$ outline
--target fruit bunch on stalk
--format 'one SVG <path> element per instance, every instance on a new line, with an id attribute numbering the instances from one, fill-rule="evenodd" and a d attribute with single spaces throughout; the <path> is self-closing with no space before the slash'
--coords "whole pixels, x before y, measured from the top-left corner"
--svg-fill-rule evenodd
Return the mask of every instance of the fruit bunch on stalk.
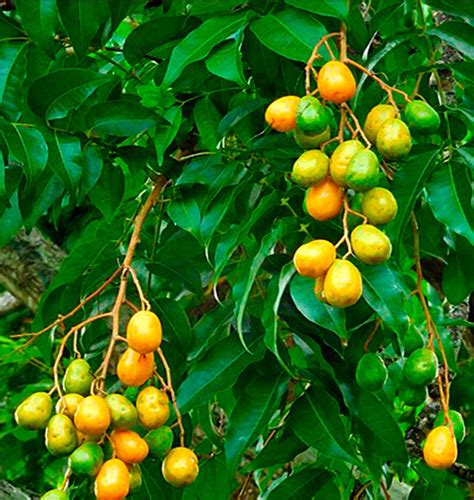
<path id="1" fill-rule="evenodd" d="M 395 163 L 408 157 L 412 147 L 412 136 L 434 133 L 440 127 L 440 115 L 414 89 L 415 99 L 405 92 L 389 85 L 372 72 L 347 56 L 345 28 L 340 32 L 328 34 L 317 43 L 306 66 L 306 94 L 302 97 L 290 95 L 277 98 L 266 108 L 265 119 L 269 126 L 278 132 L 291 133 L 299 146 L 305 150 L 294 162 L 290 179 L 307 190 L 304 199 L 304 211 L 317 221 L 326 221 L 342 216 L 342 237 L 334 243 L 325 239 L 311 239 L 296 250 L 293 260 L 297 273 L 313 280 L 315 297 L 331 306 L 345 308 L 353 305 L 362 297 L 363 281 L 357 265 L 358 261 L 368 265 L 377 265 L 389 260 L 392 252 L 391 241 L 382 228 L 397 216 L 397 201 L 390 190 L 390 183 L 395 173 Z M 422 272 L 419 257 L 419 249 L 415 248 L 418 283 L 417 291 L 426 317 L 429 340 L 425 348 L 423 337 L 408 354 L 403 371 L 404 384 L 399 396 L 406 405 L 415 406 L 424 403 L 427 397 L 427 385 L 437 380 L 440 390 L 442 411 L 424 445 L 424 459 L 432 468 L 448 468 L 455 462 L 457 455 L 456 440 L 461 441 L 465 435 L 461 414 L 449 409 L 448 367 L 443 347 L 421 289 Z M 387 99 L 371 109 L 362 124 L 347 102 L 357 93 L 357 84 L 351 67 L 374 79 L 386 93 Z M 357 383 L 362 389 L 373 391 L 381 390 L 387 378 L 387 369 L 381 356 L 369 351 L 369 344 L 380 324 L 378 320 L 365 345 L 365 353 L 359 361 L 356 372 Z M 320 56 L 319 51 L 324 45 L 331 59 L 317 71 L 312 65 Z M 438 359 L 433 348 L 436 339 L 443 358 L 443 376 L 438 371 Z M 339 40 L 339 60 L 335 56 L 329 41 L 332 37 Z M 402 97 L 403 105 L 397 104 L 394 94 Z M 418 237 L 414 215 L 415 247 Z M 313 91 L 311 84 L 312 78 L 317 85 Z M 344 244 L 347 251 L 340 252 Z"/>

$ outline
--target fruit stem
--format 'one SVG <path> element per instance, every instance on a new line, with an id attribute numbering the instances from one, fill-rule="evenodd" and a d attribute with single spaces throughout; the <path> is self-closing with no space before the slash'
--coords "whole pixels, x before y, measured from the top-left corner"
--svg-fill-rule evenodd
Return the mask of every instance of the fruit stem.
<path id="1" fill-rule="evenodd" d="M 63 491 L 66 491 L 69 483 L 70 478 L 72 474 L 72 471 L 70 467 L 68 466 L 65 473 L 62 485 L 61 486 L 59 489 Z"/>
<path id="2" fill-rule="evenodd" d="M 347 190 L 344 195 L 343 202 L 344 210 L 342 222 L 343 222 L 343 235 L 340 240 L 336 243 L 335 247 L 336 249 L 340 246 L 345 242 L 346 243 L 347 251 L 341 259 L 347 259 L 352 253 L 352 249 L 350 241 L 348 220 L 348 216 L 350 211 L 347 198 Z"/>
<path id="3" fill-rule="evenodd" d="M 317 81 L 317 73 L 313 66 L 314 62 L 321 57 L 319 50 L 324 43 L 333 61 L 335 58 L 331 50 L 327 41 L 328 40 L 333 37 L 340 37 L 341 33 L 339 32 L 334 32 L 329 34 L 322 37 L 314 47 L 310 57 L 307 62 L 305 69 L 305 87 L 307 95 L 311 95 L 311 89 L 310 78 L 311 72 Z"/>
<path id="4" fill-rule="evenodd" d="M 152 308 L 149 302 L 146 298 L 143 291 L 139 281 L 135 270 L 131 267 L 130 266 L 129 271 L 130 273 L 135 286 L 139 296 L 141 304 L 141 309 L 144 310 L 148 311 Z"/>
<path id="5" fill-rule="evenodd" d="M 379 327 L 382 322 L 383 321 L 379 318 L 378 318 L 375 323 L 374 327 L 364 343 L 363 348 L 365 353 L 369 352 L 369 345 L 378 330 Z"/>
<path id="6" fill-rule="evenodd" d="M 341 106 L 341 110 L 346 110 L 353 122 L 355 127 L 355 131 L 356 131 L 358 135 L 360 135 L 366 144 L 368 149 L 372 147 L 371 143 L 364 132 L 355 114 L 347 103 L 342 103 Z M 354 130 L 352 128 L 348 127 L 350 130 Z"/>

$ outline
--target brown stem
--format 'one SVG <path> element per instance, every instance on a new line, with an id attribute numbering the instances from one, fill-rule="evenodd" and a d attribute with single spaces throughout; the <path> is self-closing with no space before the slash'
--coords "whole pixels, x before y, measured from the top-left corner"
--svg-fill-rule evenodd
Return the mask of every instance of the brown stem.
<path id="1" fill-rule="evenodd" d="M 366 144 L 366 145 L 369 150 L 372 146 L 371 142 L 369 140 L 363 130 L 355 114 L 352 110 L 347 103 L 342 103 L 344 104 L 341 104 L 342 109 L 345 109 L 351 118 L 354 124 L 355 129 L 358 135 L 360 135 Z"/>
<path id="2" fill-rule="evenodd" d="M 311 92 L 310 77 L 314 62 L 321 57 L 318 52 L 323 44 L 327 44 L 327 40 L 333 37 L 340 36 L 340 32 L 334 32 L 329 34 L 322 37 L 313 49 L 312 53 L 306 64 L 305 69 L 306 76 L 305 79 L 305 84 L 306 94 L 310 96 Z M 333 58 L 331 51 L 330 54 Z"/>
<path id="3" fill-rule="evenodd" d="M 379 317 L 376 322 L 374 327 L 369 335 L 366 340 L 363 347 L 364 348 L 364 352 L 369 352 L 369 345 L 371 341 L 375 335 L 382 321 Z"/>
<path id="4" fill-rule="evenodd" d="M 348 223 L 348 216 L 350 209 L 348 203 L 348 198 L 347 191 L 344 195 L 343 203 L 344 209 L 343 218 L 342 223 L 343 221 L 343 235 L 340 240 L 336 243 L 335 247 L 336 249 L 340 246 L 345 242 L 347 247 L 347 251 L 342 258 L 345 259 L 352 255 L 352 248 L 349 233 L 350 231 Z"/>

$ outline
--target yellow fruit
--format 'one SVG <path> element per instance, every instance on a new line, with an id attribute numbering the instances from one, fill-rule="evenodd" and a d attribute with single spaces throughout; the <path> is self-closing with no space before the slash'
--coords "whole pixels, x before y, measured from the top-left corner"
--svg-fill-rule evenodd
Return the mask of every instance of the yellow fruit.
<path id="1" fill-rule="evenodd" d="M 43 428 L 47 426 L 52 410 L 52 400 L 48 393 L 41 392 L 37 392 L 26 398 L 17 408 L 15 412 L 15 420 L 18 425 L 27 429 L 35 430 Z"/>
<path id="2" fill-rule="evenodd" d="M 348 67 L 343 63 L 339 61 L 330 61 L 322 66 L 318 75 L 318 89 L 322 98 L 328 101 L 336 103 L 342 103 L 352 98 L 356 91 L 356 82 L 352 73 Z"/>
<path id="3" fill-rule="evenodd" d="M 45 443 L 48 451 L 54 455 L 59 456 L 66 455 L 72 452 L 77 447 L 77 440 L 76 431 L 70 418 L 65 415 L 54 415 L 49 421 L 46 429 L 45 438 Z"/>
<path id="4" fill-rule="evenodd" d="M 359 152 L 365 149 L 362 143 L 357 140 L 349 140 L 341 143 L 334 151 L 330 159 L 329 168 L 330 175 L 333 181 L 339 186 L 346 187 L 347 185 L 345 175 L 347 167 L 352 158 Z"/>
<path id="5" fill-rule="evenodd" d="M 129 471 L 125 463 L 119 459 L 110 459 L 103 464 L 95 480 L 95 486 L 94 490 L 97 500 L 122 500 L 128 495 L 130 486 L 129 483 Z"/>
<path id="6" fill-rule="evenodd" d="M 169 483 L 176 487 L 181 487 L 189 485 L 197 478 L 199 471 L 198 458 L 192 450 L 184 447 L 178 447 L 171 450 L 162 462 L 162 471 L 164 479 Z"/>
<path id="7" fill-rule="evenodd" d="M 369 224 L 379 225 L 386 224 L 395 218 L 398 210 L 398 205 L 396 200 L 392 193 L 387 189 L 379 187 L 376 187 L 364 193 L 362 201 L 362 213 L 367 217 Z"/>
<path id="8" fill-rule="evenodd" d="M 382 155 L 386 159 L 395 161 L 403 158 L 407 156 L 411 149 L 412 145 L 411 135 L 408 126 L 402 121 L 398 119 L 391 119 L 385 121 L 380 128 L 377 134 L 376 141 L 376 145 L 377 149 Z"/>
<path id="9" fill-rule="evenodd" d="M 318 184 L 311 186 L 307 192 L 305 202 L 307 212 L 316 220 L 323 221 L 333 218 L 340 213 L 343 203 L 342 189 L 333 182 L 330 177 L 328 177 Z"/>
<path id="10" fill-rule="evenodd" d="M 153 429 L 161 427 L 168 419 L 170 415 L 169 400 L 165 392 L 160 390 L 155 387 L 150 386 L 142 390 L 137 397 L 136 405 L 140 422 L 145 427 L 149 429 Z"/>
<path id="11" fill-rule="evenodd" d="M 316 278 L 314 286 L 314 291 L 316 298 L 322 302 L 328 303 L 327 302 L 324 293 L 324 283 L 326 275 L 327 274 L 325 274 L 321 276 L 317 278 Z"/>
<path id="12" fill-rule="evenodd" d="M 84 398 L 81 394 L 71 393 L 69 394 L 64 394 L 57 402 L 55 407 L 56 413 L 61 414 L 61 413 L 67 416 L 72 419 L 73 419 L 79 405 Z"/>
<path id="13" fill-rule="evenodd" d="M 122 355 L 119 360 L 117 367 L 117 375 L 122 384 L 129 386 L 141 386 L 153 375 L 154 365 L 154 353 L 144 354 L 138 353 L 129 347 Z"/>
<path id="14" fill-rule="evenodd" d="M 279 132 L 287 132 L 293 130 L 296 126 L 296 117 L 297 109 L 300 99 L 298 96 L 288 95 L 275 100 L 267 108 L 265 114 L 265 119 L 268 125 Z"/>
<path id="15" fill-rule="evenodd" d="M 65 372 L 62 384 L 63 388 L 66 393 L 76 393 L 85 396 L 89 394 L 91 385 L 93 380 L 93 375 L 89 363 L 83 359 L 75 359 L 70 363 Z"/>
<path id="16" fill-rule="evenodd" d="M 428 435 L 423 450 L 424 461 L 432 468 L 437 469 L 446 469 L 450 467 L 455 463 L 457 456 L 457 446 L 455 438 L 451 429 L 445 426 L 434 427 Z"/>
<path id="17" fill-rule="evenodd" d="M 336 259 L 328 271 L 325 278 L 323 291 L 326 301 L 331 305 L 344 308 L 353 305 L 358 301 L 362 294 L 362 278 L 358 269 L 350 262 L 346 260 Z"/>
<path id="18" fill-rule="evenodd" d="M 322 133 L 318 134 L 306 134 L 297 128 L 294 129 L 293 134 L 295 141 L 301 148 L 306 149 L 313 149 L 319 147 L 323 143 L 327 141 L 331 138 L 331 130 L 329 125 Z"/>
<path id="19" fill-rule="evenodd" d="M 351 240 L 352 250 L 359 260 L 367 264 L 375 265 L 383 262 L 390 258 L 392 247 L 390 240 L 384 233 L 374 226 L 369 224 L 358 225 L 352 232 L 350 238 Z"/>
<path id="20" fill-rule="evenodd" d="M 375 145 L 377 134 L 380 128 L 385 121 L 389 119 L 394 119 L 397 115 L 397 111 L 392 105 L 380 104 L 371 109 L 367 115 L 363 129 L 365 134 L 370 141 Z"/>
<path id="21" fill-rule="evenodd" d="M 306 187 L 312 184 L 316 184 L 318 183 L 327 177 L 329 169 L 329 159 L 326 154 L 319 150 L 308 150 L 303 153 L 295 162 L 293 166 L 291 176 L 294 181 L 300 185 Z"/>
<path id="22" fill-rule="evenodd" d="M 103 434 L 107 429 L 111 422 L 111 417 L 109 408 L 104 398 L 94 395 L 92 395 L 85 398 L 79 405 L 75 414 L 74 421 L 77 430 L 87 435 L 96 436 Z"/>
<path id="23" fill-rule="evenodd" d="M 326 240 L 314 240 L 300 246 L 295 252 L 293 261 L 298 274 L 311 278 L 315 278 L 324 275 L 336 258 L 336 251 L 334 245 L 330 242 Z"/>
<path id="24" fill-rule="evenodd" d="M 127 338 L 129 347 L 140 354 L 147 354 L 155 351 L 160 346 L 162 339 L 162 328 L 161 323 L 157 315 L 150 311 L 139 311 L 132 316 L 127 326 Z"/>

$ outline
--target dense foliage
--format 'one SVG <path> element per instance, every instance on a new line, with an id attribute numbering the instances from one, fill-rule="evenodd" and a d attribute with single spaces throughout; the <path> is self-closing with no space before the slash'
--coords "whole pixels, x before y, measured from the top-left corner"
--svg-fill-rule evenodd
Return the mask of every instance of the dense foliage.
<path id="1" fill-rule="evenodd" d="M 200 476 L 188 489 L 174 490 L 162 479 L 158 460 L 143 465 L 143 485 L 132 498 L 227 498 L 239 490 L 249 498 L 347 498 L 362 491 L 378 499 L 386 489 L 411 498 L 466 498 L 470 467 L 474 466 L 474 436 L 470 433 L 460 445 L 457 463 L 451 470 L 433 471 L 420 458 L 421 444 L 440 408 L 436 383 L 429 387 L 430 399 L 416 407 L 405 405 L 400 395 L 407 342 L 417 330 L 428 340 L 426 320 L 418 295 L 411 212 L 417 219 L 424 280 L 421 288 L 444 346 L 452 378 L 450 408 L 462 412 L 468 429 L 474 420 L 472 337 L 462 304 L 474 288 L 472 249 L 474 242 L 472 191 L 474 85 L 473 12 L 469 1 L 374 0 L 366 3 L 341 0 L 188 0 L 95 0 L 15 0 L 14 9 L 0 14 L 0 245 L 6 245 L 21 228 L 37 228 L 68 254 L 44 294 L 34 319 L 26 309 L 0 318 L 2 366 L 1 379 L 2 422 L 0 451 L 4 479 L 39 493 L 62 484 L 66 459 L 49 456 L 39 433 L 15 427 L 13 410 L 30 393 L 51 388 L 52 367 L 60 341 L 61 327 L 44 334 L 25 349 L 16 350 L 25 339 L 11 340 L 10 333 L 39 330 L 76 305 L 110 276 L 123 256 L 131 231 L 131 222 L 160 173 L 169 180 L 155 208 L 146 219 L 133 264 L 163 328 L 163 349 L 170 363 L 188 443 L 200 457 Z M 363 275 L 363 298 L 349 309 L 337 309 L 315 299 L 312 280 L 296 275 L 292 260 L 295 249 L 311 236 L 336 242 L 341 234 L 341 220 L 315 222 L 303 209 L 304 190 L 289 179 L 292 165 L 302 151 L 290 134 L 278 134 L 265 126 L 264 108 L 278 96 L 305 94 L 304 66 L 320 37 L 340 29 L 346 23 L 349 56 L 410 95 L 416 89 L 441 115 L 441 127 L 435 135 L 416 137 L 408 160 L 399 162 L 390 187 L 399 204 L 398 216 L 384 228 L 393 245 L 392 259 L 376 267 L 357 264 Z M 390 373 L 382 391 L 370 392 L 359 388 L 354 374 L 368 337 L 380 322 L 369 347 L 383 357 Z M 79 347 L 95 370 L 100 364 L 110 336 L 110 323 L 101 320 L 80 331 Z M 378 84 L 354 69 L 358 87 L 350 106 L 361 119 L 386 96 Z M 112 305 L 116 291 L 113 286 L 76 314 L 75 323 Z M 72 478 L 70 498 L 86 498 L 91 484 Z M 120 391 L 120 383 L 112 375 L 106 389 Z M 329 53 L 323 48 L 315 67 L 324 63 Z M 138 297 L 129 292 L 128 299 L 138 304 Z"/>

